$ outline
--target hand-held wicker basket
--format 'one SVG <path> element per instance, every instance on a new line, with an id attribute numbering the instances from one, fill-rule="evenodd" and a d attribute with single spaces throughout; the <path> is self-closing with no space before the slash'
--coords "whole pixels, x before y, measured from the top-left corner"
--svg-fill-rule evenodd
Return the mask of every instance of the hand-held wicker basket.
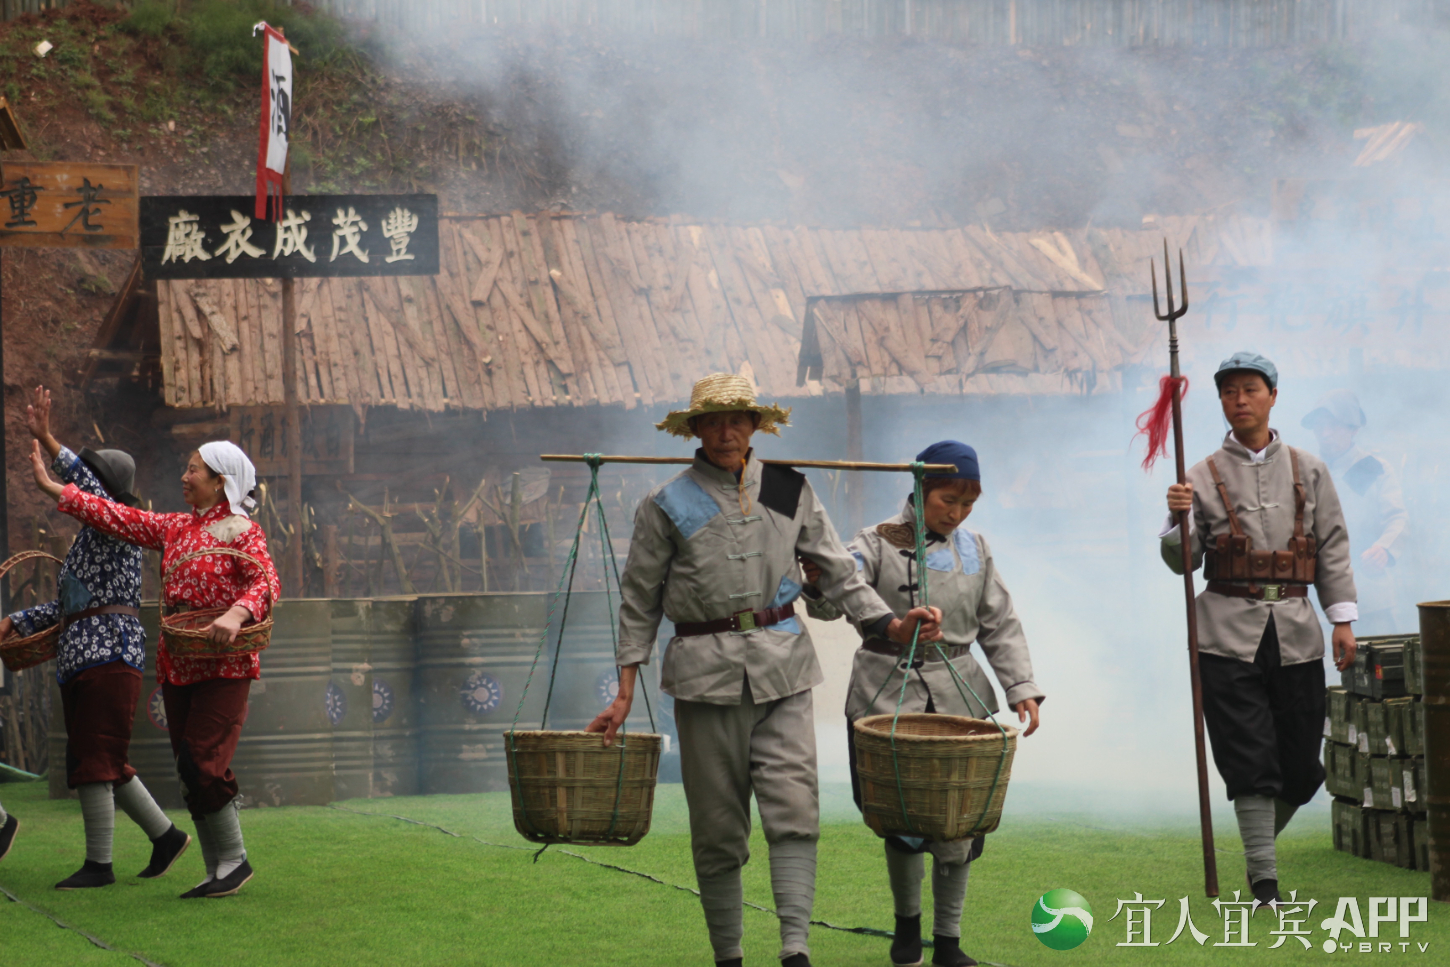
<path id="1" fill-rule="evenodd" d="M 0 643 L 0 659 L 8 670 L 16 672 L 41 664 L 55 657 L 62 624 L 58 623 L 27 637 L 12 637 Z M 31 550 L 16 554 L 0 564 L 0 578 L 23 562 L 43 558 L 62 565 L 61 560 L 43 551 Z"/>
<path id="2" fill-rule="evenodd" d="M 205 629 L 214 621 L 228 612 L 229 608 L 209 608 L 164 615 L 161 619 L 161 629 L 168 651 L 175 656 L 194 658 L 222 658 L 259 653 L 269 645 L 273 622 L 270 615 L 262 621 L 244 625 L 230 644 L 216 644 Z M 237 549 L 221 546 L 191 552 L 177 559 L 166 571 L 162 578 L 163 587 L 180 565 L 195 559 L 212 555 L 233 556 L 250 562 L 261 569 L 263 565 L 254 557 Z"/>
<path id="3" fill-rule="evenodd" d="M 960 840 L 993 832 L 999 825 L 1019 731 L 1006 726 L 1005 733 L 993 722 L 959 716 L 906 712 L 897 719 L 893 754 L 891 713 L 858 719 L 853 726 L 863 817 L 867 825 L 880 836 L 920 837 L 936 841 Z"/>
<path id="4" fill-rule="evenodd" d="M 546 844 L 614 845 L 631 846 L 649 831 L 662 737 L 653 733 L 620 733 L 611 747 L 604 747 L 602 734 L 579 731 L 515 731 L 504 735 L 515 825 L 519 833 L 532 842 Z"/>

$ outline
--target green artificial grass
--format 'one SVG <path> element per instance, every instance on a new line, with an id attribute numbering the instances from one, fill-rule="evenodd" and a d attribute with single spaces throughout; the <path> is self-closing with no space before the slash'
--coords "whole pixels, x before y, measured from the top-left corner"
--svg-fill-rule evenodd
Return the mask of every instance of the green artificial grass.
<path id="1" fill-rule="evenodd" d="M 118 816 L 115 860 L 119 883 L 108 889 L 60 893 L 51 886 L 81 864 L 83 840 L 78 805 L 46 800 L 43 784 L 4 786 L 4 804 L 23 823 L 15 848 L 0 866 L 0 888 L 116 948 L 111 953 L 0 894 L 0 962 L 7 967 L 65 964 L 135 964 L 128 951 L 165 967 L 249 965 L 481 965 L 485 967 L 544 964 L 648 967 L 711 963 L 703 917 L 693 894 L 567 855 L 644 872 L 675 886 L 693 887 L 687 819 L 679 786 L 660 787 L 653 831 L 633 849 L 551 848 L 538 857 L 513 830 L 507 794 L 357 800 L 331 807 L 247 810 L 242 819 L 257 877 L 235 899 L 182 902 L 176 896 L 201 878 L 201 857 L 195 847 L 160 881 L 137 881 L 150 846 L 124 815 Z M 1222 920 L 1202 895 L 1200 849 L 1194 824 L 1049 811 L 1064 798 L 1014 807 L 973 870 L 964 920 L 964 948 L 982 961 L 1009 965 L 1226 963 L 1242 964 L 1322 957 L 1320 921 L 1332 915 L 1338 896 L 1357 896 L 1367 917 L 1369 896 L 1425 896 L 1430 877 L 1346 856 L 1331 849 L 1327 813 L 1307 811 L 1279 840 L 1284 884 L 1320 901 L 1308 924 L 1315 948 L 1306 952 L 1294 941 L 1272 950 L 1274 920 L 1263 910 L 1251 922 L 1252 949 L 1212 947 L 1223 938 Z M 893 917 L 879 841 L 859 822 L 844 789 L 823 788 L 823 828 L 815 917 L 833 924 L 891 929 Z M 1093 903 L 1097 926 L 1083 947 L 1061 953 L 1041 945 L 1027 927 L 1035 898 L 1056 886 L 1073 889 Z M 1196 927 L 1211 936 L 1203 948 L 1183 936 L 1169 947 L 1123 949 L 1121 919 L 1109 922 L 1118 900 L 1136 892 L 1169 901 L 1155 919 L 1154 940 L 1166 941 L 1177 922 L 1178 897 L 1188 895 Z M 889 940 L 817 927 L 812 932 L 813 962 L 820 967 L 885 967 Z M 770 913 L 746 910 L 746 964 L 775 964 L 777 925 Z M 1431 902 L 1429 923 L 1411 925 L 1411 956 L 1422 942 L 1437 960 L 1450 945 L 1450 909 Z M 757 828 L 745 877 L 746 900 L 772 907 L 764 840 Z M 1242 876 L 1242 858 L 1219 853 L 1226 900 Z M 1230 825 L 1218 831 L 1220 849 L 1240 849 Z M 443 826 L 456 836 L 385 814 Z"/>

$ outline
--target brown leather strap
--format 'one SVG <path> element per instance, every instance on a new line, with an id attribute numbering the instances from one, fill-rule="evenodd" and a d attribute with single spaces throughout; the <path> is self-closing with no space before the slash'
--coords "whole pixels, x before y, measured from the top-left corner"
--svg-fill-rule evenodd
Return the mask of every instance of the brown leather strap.
<path id="1" fill-rule="evenodd" d="M 1295 516 L 1294 537 L 1303 539 L 1304 535 L 1304 518 L 1307 500 L 1305 488 L 1301 478 L 1297 453 L 1294 448 L 1285 446 L 1289 452 L 1293 478 L 1293 483 L 1295 494 Z"/>
<path id="2" fill-rule="evenodd" d="M 1215 483 L 1217 489 L 1226 508 L 1232 535 L 1238 537 L 1244 536 L 1244 532 L 1241 526 L 1233 503 L 1212 457 L 1208 457 L 1206 461 Z"/>
<path id="3" fill-rule="evenodd" d="M 756 628 L 771 626 L 795 616 L 794 604 L 790 603 L 783 606 L 757 611 L 743 611 L 726 618 L 703 622 L 681 622 L 675 624 L 675 634 L 680 637 L 690 637 L 752 630 Z M 742 622 L 748 622 L 748 627 L 742 627 Z"/>
<path id="4" fill-rule="evenodd" d="M 1308 585 L 1300 583 L 1235 584 L 1216 580 L 1207 582 L 1207 591 L 1224 596 L 1272 601 L 1288 598 L 1300 598 L 1307 597 Z"/>
<path id="5" fill-rule="evenodd" d="M 108 614 L 118 614 L 140 618 L 140 609 L 136 607 L 120 605 L 106 605 L 83 610 L 72 614 L 62 615 L 62 630 L 82 619 L 93 616 Z"/>
<path id="6" fill-rule="evenodd" d="M 908 650 L 907 646 L 886 640 L 874 637 L 864 640 L 861 646 L 863 650 L 890 657 L 903 657 Z M 942 656 L 933 643 L 918 643 L 918 657 L 926 661 L 942 661 Z M 947 654 L 947 659 L 954 659 L 968 652 L 971 647 L 951 646 L 943 649 Z"/>

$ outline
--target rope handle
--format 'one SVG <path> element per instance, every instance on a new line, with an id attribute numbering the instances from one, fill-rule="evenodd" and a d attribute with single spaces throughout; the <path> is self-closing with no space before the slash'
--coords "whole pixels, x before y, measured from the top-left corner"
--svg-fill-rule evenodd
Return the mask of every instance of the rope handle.
<path id="1" fill-rule="evenodd" d="M 240 558 L 251 563 L 259 569 L 265 571 L 264 565 L 257 558 L 240 550 L 224 546 L 217 546 L 187 553 L 175 561 L 164 572 L 162 576 L 163 590 L 166 583 L 177 569 L 186 562 L 213 554 Z"/>
<path id="2" fill-rule="evenodd" d="M 28 550 L 17 553 L 0 564 L 0 578 L 2 578 L 19 565 L 26 561 L 45 558 L 59 565 L 63 564 L 62 560 L 44 551 L 38 550 Z"/>

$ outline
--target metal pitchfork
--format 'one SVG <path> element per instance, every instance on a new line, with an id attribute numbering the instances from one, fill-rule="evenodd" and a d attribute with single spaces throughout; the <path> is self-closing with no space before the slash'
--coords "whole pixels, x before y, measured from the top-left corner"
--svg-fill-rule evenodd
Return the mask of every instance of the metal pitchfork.
<path id="1" fill-rule="evenodd" d="M 1191 552 L 1187 510 L 1176 514 L 1181 542 L 1191 680 L 1200 819 L 1206 895 L 1213 898 L 1219 895 L 1207 769 L 1194 582 L 1190 566 Z M 1175 308 L 1170 258 L 1166 238 L 1164 242 L 1166 313 L 1160 307 L 1155 264 L 1150 260 L 1155 318 L 1169 323 L 1170 374 L 1172 379 L 1172 413 L 1177 481 L 1180 485 L 1186 482 L 1183 429 L 1181 406 L 1182 386 L 1179 361 L 1179 347 L 1176 323 L 1190 308 L 1182 249 L 1179 254 L 1181 304 Z"/>

